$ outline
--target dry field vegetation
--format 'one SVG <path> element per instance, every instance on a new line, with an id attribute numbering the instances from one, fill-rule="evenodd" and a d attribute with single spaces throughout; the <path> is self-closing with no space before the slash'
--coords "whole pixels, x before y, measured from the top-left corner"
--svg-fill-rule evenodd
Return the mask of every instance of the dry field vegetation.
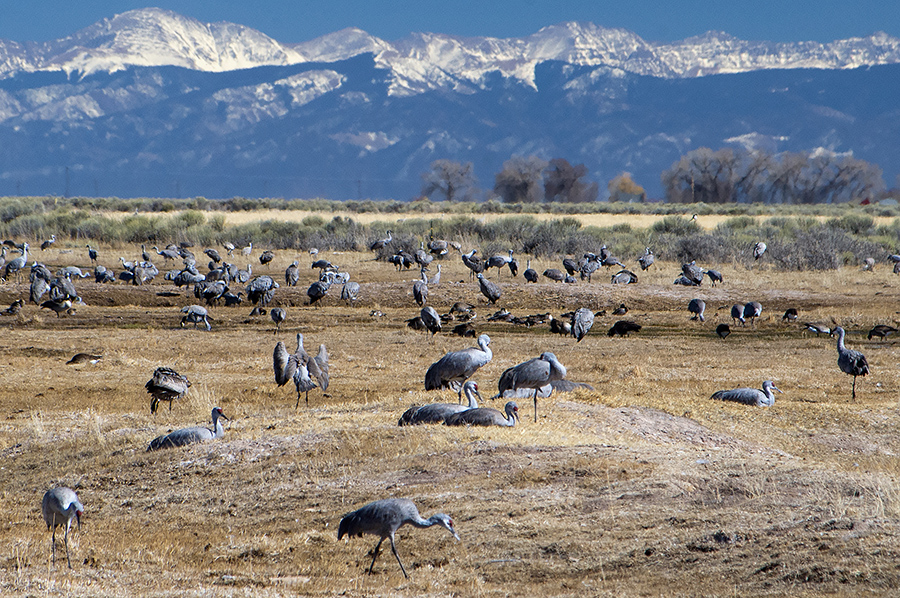
<path id="1" fill-rule="evenodd" d="M 451 393 L 423 392 L 424 371 L 445 352 L 475 345 L 472 339 L 410 331 L 403 321 L 419 313 L 410 293 L 414 271 L 401 272 L 367 254 L 323 254 L 363 284 L 359 304 L 345 307 L 334 288 L 318 309 L 306 306 L 306 288 L 315 278 L 307 255 L 278 250 L 270 270 L 277 281 L 295 257 L 305 265 L 300 287 L 279 289 L 275 303 L 287 307 L 288 318 L 277 338 L 269 318 L 250 318 L 250 306 L 211 308 L 213 331 L 179 327 L 180 307 L 196 302 L 188 289 L 173 297 L 163 277 L 146 287 L 75 282 L 87 305 L 68 318 L 28 305 L 19 316 L 0 318 L 0 462 L 3 517 L 0 521 L 0 594 L 23 596 L 245 595 L 448 596 L 895 596 L 900 589 L 900 380 L 896 340 L 866 340 L 865 333 L 875 323 L 896 324 L 900 279 L 883 264 L 873 274 L 855 269 L 801 274 L 720 266 L 726 284 L 695 289 L 672 286 L 679 265 L 660 262 L 634 286 L 618 287 L 599 272 L 592 284 L 526 284 L 503 273 L 500 305 L 519 315 L 586 308 L 609 310 L 624 301 L 644 330 L 626 339 L 604 334 L 618 317 L 602 316 L 582 343 L 550 334 L 549 328 L 486 322 L 488 307 L 455 253 L 443 261 L 442 285 L 431 289 L 430 302 L 441 314 L 460 299 L 477 304 L 476 328 L 491 335 L 494 360 L 475 375 L 487 404 L 503 369 L 551 349 L 567 367 L 572 380 L 591 383 L 597 391 L 557 395 L 541 402 L 539 423 L 533 424 L 531 401 L 520 401 L 522 422 L 514 428 L 396 427 L 397 418 L 411 404 L 456 399 Z M 397 546 L 411 577 L 405 580 L 389 550 L 383 549 L 372 576 L 365 574 L 376 537 L 336 541 L 340 516 L 376 498 L 411 497 L 425 516 L 441 510 L 454 517 L 461 543 L 441 529 L 401 529 Z M 331 388 L 295 410 L 294 386 L 275 387 L 271 351 L 279 338 L 292 348 L 295 332 L 304 332 L 307 350 L 325 342 L 331 355 Z M 69 539 L 74 569 L 50 561 L 50 541 L 39 510 L 42 493 L 55 484 L 75 488 L 86 508 L 82 528 Z M 803 320 L 839 320 L 850 332 L 847 344 L 866 353 L 873 373 L 859 382 L 856 402 L 850 399 L 851 378 L 838 371 L 834 342 L 780 322 L 786 307 L 797 307 Z M 147 442 L 170 429 L 203 423 L 218 404 L 229 418 L 224 440 L 147 454 Z M 143 385 L 161 364 L 176 368 L 194 383 L 186 397 L 152 417 Z M 784 391 L 770 409 L 711 402 L 714 390 L 759 384 L 770 378 Z M 765 306 L 762 321 L 721 340 L 712 332 L 732 303 L 752 300 Z M 89 263 L 83 245 L 60 243 L 39 258 L 52 266 Z M 689 322 L 686 305 L 693 296 L 707 300 L 707 323 Z M 139 249 L 100 247 L 101 263 L 117 267 L 119 254 L 134 259 Z M 25 281 L 0 284 L 3 305 L 28 294 Z M 63 365 L 77 351 L 103 353 L 97 365 Z M 532 264 L 539 272 L 558 263 L 540 261 Z"/>

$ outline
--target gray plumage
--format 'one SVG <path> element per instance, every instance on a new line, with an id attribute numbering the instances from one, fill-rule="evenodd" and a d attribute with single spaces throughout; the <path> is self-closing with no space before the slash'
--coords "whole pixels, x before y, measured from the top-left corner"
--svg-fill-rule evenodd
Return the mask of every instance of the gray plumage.
<path id="1" fill-rule="evenodd" d="M 773 405 L 775 400 L 772 390 L 783 392 L 776 387 L 772 381 L 767 380 L 762 383 L 762 390 L 745 387 L 728 390 L 718 391 L 711 396 L 712 399 L 736 402 L 753 406 L 768 407 Z"/>
<path id="2" fill-rule="evenodd" d="M 84 363 L 90 362 L 91 364 L 95 364 L 101 360 L 103 356 L 98 354 L 76 353 L 71 359 L 66 362 L 66 365 L 78 365 Z"/>
<path id="3" fill-rule="evenodd" d="M 498 255 L 491 256 L 487 261 L 484 269 L 495 268 L 498 270 L 498 280 L 500 275 L 500 271 L 511 261 L 514 252 L 511 248 L 508 253 L 508 256 Z"/>
<path id="4" fill-rule="evenodd" d="M 561 282 L 565 279 L 565 275 L 558 269 L 551 268 L 547 269 L 543 272 L 543 276 L 557 282 Z"/>
<path id="5" fill-rule="evenodd" d="M 196 329 L 197 324 L 203 323 L 207 331 L 211 330 L 210 319 L 207 309 L 199 305 L 191 305 L 189 306 L 185 306 L 181 311 L 184 315 L 181 320 L 180 327 L 184 327 L 186 323 L 193 323 Z"/>
<path id="6" fill-rule="evenodd" d="M 536 271 L 531 268 L 531 262 L 530 258 L 527 262 L 526 270 L 523 272 L 523 276 L 527 282 L 536 283 L 538 282 L 538 275 Z"/>
<path id="7" fill-rule="evenodd" d="M 753 250 L 753 256 L 755 260 L 760 259 L 767 250 L 767 246 L 764 242 L 760 242 L 756 243 Z"/>
<path id="8" fill-rule="evenodd" d="M 181 259 L 181 256 L 179 252 L 173 249 L 165 249 L 161 250 L 156 246 L 151 247 L 157 254 L 161 256 L 166 260 L 173 260 Z"/>
<path id="9" fill-rule="evenodd" d="M 498 390 L 500 394 L 509 389 L 530 388 L 534 389 L 534 421 L 537 422 L 537 393 L 539 389 L 554 380 L 564 379 L 566 375 L 566 368 L 559 362 L 554 354 L 549 352 L 543 352 L 541 356 L 510 368 L 503 372 L 498 383 Z"/>
<path id="10" fill-rule="evenodd" d="M 5 277 L 8 279 L 11 274 L 15 274 L 18 279 L 21 272 L 26 266 L 28 259 L 28 255 L 29 243 L 22 243 L 22 254 L 18 257 L 8 261 L 5 266 Z"/>
<path id="11" fill-rule="evenodd" d="M 635 273 L 626 269 L 624 269 L 611 276 L 611 284 L 635 284 L 638 282 L 638 278 Z"/>
<path id="12" fill-rule="evenodd" d="M 87 246 L 89 257 L 92 263 L 96 262 L 98 257 L 98 253 L 96 249 L 92 248 L 89 244 Z"/>
<path id="13" fill-rule="evenodd" d="M 744 307 L 738 304 L 732 306 L 730 314 L 733 320 L 733 324 L 737 324 L 739 321 L 741 325 L 745 325 L 744 312 Z"/>
<path id="14" fill-rule="evenodd" d="M 282 308 L 274 308 L 270 310 L 270 316 L 276 327 L 272 334 L 280 333 L 280 327 L 281 323 L 285 321 L 286 317 L 286 311 Z"/>
<path id="15" fill-rule="evenodd" d="M 441 266 L 439 263 L 437 266 L 437 271 L 433 277 L 429 281 L 428 279 L 428 284 L 432 286 L 437 286 L 440 284 L 441 276 Z"/>
<path id="16" fill-rule="evenodd" d="M 80 530 L 80 521 L 84 508 L 77 495 L 72 489 L 63 487 L 49 489 L 43 496 L 41 507 L 43 518 L 51 534 L 51 548 L 52 560 L 55 561 L 55 531 L 57 526 L 65 526 L 64 542 L 68 566 L 71 570 L 67 540 L 73 519 Z"/>
<path id="17" fill-rule="evenodd" d="M 694 282 L 688 278 L 682 275 L 674 280 L 673 284 L 677 285 L 688 286 L 698 286 L 698 283 Z"/>
<path id="18" fill-rule="evenodd" d="M 273 364 L 276 383 L 279 387 L 283 386 L 290 380 L 294 381 L 297 392 L 297 403 L 295 408 L 299 407 L 301 393 L 306 393 L 306 402 L 308 406 L 308 392 L 317 387 L 322 388 L 323 392 L 327 390 L 329 382 L 328 367 L 328 355 L 324 344 L 320 345 L 319 354 L 314 358 L 307 353 L 303 346 L 303 334 L 297 333 L 297 347 L 294 354 L 288 354 L 283 342 L 279 341 L 276 345 L 273 355 Z"/>
<path id="19" fill-rule="evenodd" d="M 703 269 L 696 265 L 695 261 L 692 261 L 688 264 L 683 264 L 682 267 L 683 276 L 696 285 L 701 285 L 704 273 Z"/>
<path id="20" fill-rule="evenodd" d="M 868 332 L 867 339 L 870 340 L 876 336 L 883 339 L 887 337 L 890 334 L 897 332 L 897 328 L 891 326 L 885 325 L 876 325 Z"/>
<path id="21" fill-rule="evenodd" d="M 64 313 L 67 315 L 71 315 L 76 311 L 72 306 L 72 300 L 67 298 L 66 299 L 56 300 L 50 300 L 46 301 L 41 304 L 41 309 L 50 309 L 57 313 L 58 319 Z"/>
<path id="22" fill-rule="evenodd" d="M 233 256 L 233 253 L 235 249 L 236 248 L 234 244 L 230 242 L 224 242 L 222 245 L 223 247 L 226 251 L 229 256 Z"/>
<path id="23" fill-rule="evenodd" d="M 42 277 L 35 276 L 32 280 L 30 287 L 30 300 L 36 304 L 40 304 L 42 296 L 50 289 L 50 285 L 48 281 Z"/>
<path id="24" fill-rule="evenodd" d="M 383 239 L 377 240 L 370 245 L 369 248 L 372 251 L 376 251 L 391 243 L 392 239 L 392 231 L 388 230 L 387 233 L 387 237 Z"/>
<path id="25" fill-rule="evenodd" d="M 427 519 L 422 518 L 413 502 L 402 498 L 393 498 L 373 502 L 343 516 L 340 522 L 338 532 L 338 541 L 345 535 L 352 537 L 361 537 L 365 534 L 381 536 L 373 551 L 373 558 L 368 572 L 371 574 L 382 544 L 385 538 L 390 539 L 391 549 L 398 562 L 405 577 L 408 577 L 395 545 L 395 534 L 400 527 L 407 524 L 420 528 L 426 528 L 435 525 L 440 525 L 449 531 L 455 539 L 459 540 L 453 521 L 448 515 L 441 513 L 433 515 Z"/>
<path id="26" fill-rule="evenodd" d="M 817 337 L 821 334 L 828 334 L 829 336 L 833 336 L 833 330 L 825 325 L 807 322 L 803 322 L 802 326 L 804 330 L 808 330 L 812 332 L 815 332 Z"/>
<path id="27" fill-rule="evenodd" d="M 538 389 L 538 398 L 549 398 L 553 392 L 561 393 L 574 391 L 578 389 L 583 389 L 593 391 L 594 387 L 589 384 L 570 381 L 568 380 L 555 380 Z M 522 388 L 515 390 L 509 389 L 502 393 L 498 393 L 491 398 L 492 400 L 500 398 L 507 399 L 523 399 L 532 398 L 533 390 L 528 388 Z"/>
<path id="28" fill-rule="evenodd" d="M 699 320 L 701 322 L 705 322 L 705 315 L 706 304 L 702 299 L 694 298 L 688 303 L 688 310 L 692 315 L 691 320 Z"/>
<path id="29" fill-rule="evenodd" d="M 274 297 L 275 291 L 280 286 L 269 276 L 263 275 L 255 278 L 246 286 L 245 290 L 248 300 L 253 304 L 262 307 L 267 307 Z"/>
<path id="30" fill-rule="evenodd" d="M 50 248 L 56 240 L 56 238 L 55 234 L 52 234 L 50 238 L 42 242 L 40 246 L 41 250 L 44 251 Z"/>
<path id="31" fill-rule="evenodd" d="M 187 391 L 192 384 L 185 376 L 180 374 L 172 368 L 166 367 L 159 367 L 154 372 L 152 377 L 145 385 L 146 390 L 151 396 L 151 413 L 156 414 L 159 402 L 164 401 L 169 401 L 169 411 L 172 411 L 172 404 L 175 399 L 180 399 Z"/>
<path id="32" fill-rule="evenodd" d="M 473 255 L 478 251 L 474 249 L 467 254 L 462 254 L 461 259 L 466 267 L 470 270 L 470 278 L 473 278 L 475 275 L 483 272 L 485 268 L 484 262 L 479 258 Z"/>
<path id="33" fill-rule="evenodd" d="M 486 334 L 482 334 L 478 339 L 478 347 L 473 347 L 458 351 L 449 352 L 427 369 L 424 382 L 426 390 L 438 390 L 446 388 L 457 388 L 466 382 L 477 370 L 491 361 L 493 355 L 489 345 L 492 339 Z"/>
<path id="34" fill-rule="evenodd" d="M 465 395 L 467 400 L 466 405 L 461 404 L 439 403 L 411 407 L 403 414 L 398 422 L 398 426 L 425 424 L 438 424 L 444 422 L 447 417 L 465 410 L 478 408 L 478 403 L 476 399 L 482 400 L 476 382 L 468 381 L 461 386 L 460 396 Z"/>
<path id="35" fill-rule="evenodd" d="M 178 429 L 168 434 L 160 436 L 152 440 L 149 445 L 147 451 L 152 451 L 167 448 L 182 446 L 222 438 L 224 435 L 224 426 L 219 419 L 228 419 L 224 414 L 221 408 L 213 407 L 211 414 L 213 426 L 212 429 L 201 426 Z"/>
<path id="36" fill-rule="evenodd" d="M 490 304 L 495 304 L 502 294 L 500 287 L 496 284 L 486 279 L 483 274 L 479 273 L 477 277 L 479 281 L 481 293 L 489 300 Z"/>
<path id="37" fill-rule="evenodd" d="M 845 332 L 843 328 L 839 326 L 834 329 L 832 333 L 838 337 L 837 341 L 838 363 L 839 368 L 845 373 L 853 376 L 852 399 L 855 399 L 855 384 L 857 376 L 866 376 L 869 372 L 869 368 L 866 357 L 860 352 L 846 348 L 844 342 Z"/>
<path id="38" fill-rule="evenodd" d="M 575 313 L 572 320 L 571 332 L 573 337 L 576 338 L 576 342 L 580 342 L 591 329 L 594 323 L 594 314 L 589 308 L 579 308 Z"/>
<path id="39" fill-rule="evenodd" d="M 424 267 L 420 270 L 421 279 L 415 281 L 413 287 L 413 295 L 417 304 L 421 307 L 427 302 L 428 294 L 428 283 Z"/>
<path id="40" fill-rule="evenodd" d="M 711 286 L 715 287 L 718 283 L 723 282 L 723 276 L 718 270 L 709 269 L 704 272 L 710 280 Z"/>
<path id="41" fill-rule="evenodd" d="M 645 250 L 645 254 L 637 259 L 642 270 L 647 270 L 650 266 L 654 264 L 655 258 L 652 252 L 648 246 Z"/>
<path id="42" fill-rule="evenodd" d="M 275 254 L 270 250 L 265 250 L 259 257 L 260 263 L 268 268 L 270 263 L 274 260 Z"/>
<path id="43" fill-rule="evenodd" d="M 315 305 L 319 301 L 326 296 L 330 286 L 327 282 L 317 281 L 310 285 L 307 291 L 307 294 L 309 298 L 309 305 Z"/>
<path id="44" fill-rule="evenodd" d="M 299 261 L 295 260 L 285 271 L 285 281 L 287 286 L 293 287 L 297 285 L 299 281 Z"/>
<path id="45" fill-rule="evenodd" d="M 752 326 L 755 326 L 755 320 L 760 316 L 762 311 L 762 307 L 760 303 L 755 301 L 745 304 L 743 311 L 743 319 L 750 319 Z"/>
<path id="46" fill-rule="evenodd" d="M 342 287 L 341 295 L 341 299 L 350 303 L 358 300 L 359 293 L 360 287 L 359 283 L 351 281 L 352 282 L 346 282 Z"/>
<path id="47" fill-rule="evenodd" d="M 215 263 L 221 262 L 221 257 L 217 250 L 210 248 L 206 248 L 208 249 L 204 249 L 204 253 Z"/>
<path id="48" fill-rule="evenodd" d="M 420 317 L 427 330 L 432 333 L 432 338 L 437 332 L 441 332 L 442 328 L 442 325 L 440 317 L 436 310 L 430 306 L 425 306 L 420 312 Z"/>
<path id="49" fill-rule="evenodd" d="M 518 419 L 518 405 L 513 401 L 507 402 L 503 413 L 493 408 L 483 408 L 468 409 L 451 415 L 444 420 L 444 425 L 451 426 L 473 425 L 482 426 L 492 426 L 513 427 Z"/>

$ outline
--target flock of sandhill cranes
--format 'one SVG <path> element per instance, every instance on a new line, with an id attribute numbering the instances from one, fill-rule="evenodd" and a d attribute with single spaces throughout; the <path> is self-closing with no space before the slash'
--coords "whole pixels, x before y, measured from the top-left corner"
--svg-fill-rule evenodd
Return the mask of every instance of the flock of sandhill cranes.
<path id="1" fill-rule="evenodd" d="M 507 401 L 503 412 L 478 405 L 482 399 L 476 382 L 469 379 L 494 358 L 488 334 L 479 335 L 476 346 L 447 353 L 427 369 L 424 380 L 425 390 L 453 389 L 459 393 L 459 403 L 436 403 L 410 407 L 400 418 L 397 425 L 440 424 L 512 427 L 519 421 L 517 402 Z M 203 251 L 211 260 L 208 275 L 199 274 L 193 254 L 185 247 L 171 246 L 161 250 L 154 245 L 153 251 L 167 262 L 183 259 L 184 268 L 165 275 L 178 286 L 194 285 L 195 295 L 212 305 L 221 299 L 227 304 L 241 304 L 244 292 L 257 314 L 264 314 L 280 285 L 269 275 L 252 276 L 252 267 L 242 271 L 224 261 L 216 249 L 208 248 Z M 442 330 L 442 316 L 428 303 L 428 289 L 440 283 L 441 266 L 437 264 L 437 274 L 430 280 L 425 273 L 434 258 L 446 255 L 451 247 L 459 250 L 463 263 L 478 281 L 480 292 L 492 306 L 502 297 L 502 288 L 485 277 L 491 267 L 496 269 L 498 282 L 505 267 L 514 278 L 519 271 L 513 250 L 481 261 L 474 250 L 464 254 L 458 244 L 432 240 L 413 254 L 398 252 L 388 260 L 400 269 L 418 263 L 422 270 L 412 289 L 414 298 L 421 310 L 415 320 L 433 335 Z M 395 546 L 395 532 L 405 524 L 421 527 L 442 526 L 458 539 L 451 517 L 439 513 L 424 520 L 413 503 L 405 499 L 378 500 L 342 517 L 337 538 L 370 534 L 380 536 L 369 569 L 370 574 L 386 537 L 404 575 L 408 576 Z M 591 386 L 566 380 L 567 370 L 552 352 L 548 352 L 505 370 L 499 378 L 497 398 L 532 398 L 537 423 L 537 401 L 555 391 L 562 392 Z M 316 388 L 327 391 L 329 384 L 328 351 L 323 343 L 314 357 L 303 349 L 303 334 L 296 334 L 297 348 L 290 354 L 282 341 L 277 341 L 273 354 L 274 377 L 279 388 L 293 380 L 299 409 L 300 397 Z M 81 301 L 71 279 L 89 276 L 73 267 L 63 269 L 55 276 L 41 264 L 33 262 L 30 299 L 37 304 L 48 291 L 51 299 L 40 306 L 62 313 L 74 314 L 73 304 Z M 633 284 L 639 279 L 603 246 L 597 254 L 585 253 L 580 260 L 564 259 L 563 270 L 548 268 L 542 275 L 552 281 L 574 283 L 576 274 L 588 282 L 600 266 L 621 268 L 611 278 L 612 284 Z M 55 529 L 65 526 L 64 544 L 70 568 L 67 538 L 73 521 L 79 523 L 84 509 L 75 492 L 67 488 L 53 488 L 42 499 L 42 513 L 51 535 L 52 553 L 55 560 Z M 199 426 L 179 429 L 153 439 L 146 449 L 151 451 L 223 438 L 225 430 L 221 420 L 228 419 L 217 406 L 211 412 L 212 428 Z M 192 383 L 172 368 L 159 366 L 145 386 L 151 397 L 151 413 L 156 413 L 160 401 L 171 403 L 185 395 Z M 311 264 L 321 275 L 307 290 L 310 306 L 323 298 L 334 283 L 343 283 L 341 298 L 349 303 L 357 300 L 361 286 L 324 259 Z M 845 347 L 845 329 L 804 322 L 805 329 L 837 337 L 838 367 L 853 378 L 852 396 L 855 400 L 855 378 L 870 373 L 864 354 Z M 118 279 L 141 285 L 159 274 L 143 244 L 141 262 L 121 262 L 125 272 L 118 277 L 102 266 L 95 265 L 96 282 L 110 282 Z M 761 389 L 743 388 L 714 392 L 712 399 L 766 407 L 774 405 L 773 391 L 783 392 L 767 379 Z M 596 314 L 584 306 L 569 314 L 569 323 L 546 314 L 552 330 L 582 341 L 592 329 Z M 718 271 L 699 267 L 694 261 L 684 264 L 675 284 L 698 287 L 707 276 L 714 287 L 724 279 Z M 732 323 L 754 327 L 763 310 L 759 301 L 731 306 Z M 211 318 L 205 306 L 191 305 L 182 308 L 181 326 L 191 324 L 211 330 Z M 14 245 L 22 255 L 7 262 L 7 248 L 3 246 L 2 255 L 5 277 L 19 276 L 28 263 L 29 244 Z M 611 337 L 641 330 L 638 323 L 621 319 L 607 332 Z M 705 321 L 707 304 L 696 297 L 687 304 L 692 320 Z M 299 260 L 294 260 L 285 272 L 285 284 L 292 288 L 300 282 Z M 283 307 L 269 309 L 276 336 L 288 315 Z M 656 262 L 650 247 L 636 260 L 644 272 Z M 389 230 L 385 238 L 374 241 L 369 248 L 376 252 L 391 245 L 393 237 Z M 529 259 L 523 274 L 527 284 L 540 280 Z M 880 324 L 868 334 L 883 338 L 897 329 Z M 19 298 L 2 315 L 16 315 L 25 303 Z M 753 247 L 753 256 L 758 261 L 768 249 L 762 241 Z M 275 254 L 268 250 L 260 254 L 260 263 L 267 268 Z M 793 322 L 799 317 L 796 308 L 786 310 L 783 320 Z M 715 331 L 723 339 L 732 332 L 727 324 L 720 324 Z M 247 286 L 235 296 L 227 287 L 235 281 Z M 96 264 L 99 251 L 87 244 L 89 259 Z M 629 309 L 622 303 L 612 314 L 623 317 Z M 103 357 L 79 354 L 70 363 Z M 55 235 L 40 245 L 44 251 L 56 242 Z M 252 242 L 240 250 L 244 257 L 252 254 Z M 223 246 L 229 256 L 238 248 L 227 242 Z M 466 313 L 472 306 L 457 303 L 459 313 Z"/>

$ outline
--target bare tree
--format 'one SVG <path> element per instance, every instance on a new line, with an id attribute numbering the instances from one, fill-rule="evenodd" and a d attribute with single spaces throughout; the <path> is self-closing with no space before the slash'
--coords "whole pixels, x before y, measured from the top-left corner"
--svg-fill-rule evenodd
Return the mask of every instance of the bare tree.
<path id="1" fill-rule="evenodd" d="M 475 192 L 478 183 L 473 171 L 473 166 L 472 162 L 461 163 L 450 160 L 440 159 L 431 163 L 431 171 L 422 175 L 424 182 L 422 190 L 422 195 L 429 196 L 436 192 L 443 196 L 448 201 L 463 199 L 471 199 Z"/>
<path id="2" fill-rule="evenodd" d="M 542 173 L 549 163 L 535 156 L 513 156 L 503 164 L 503 169 L 495 175 L 494 191 L 507 203 L 539 203 L 542 198 Z"/>
<path id="3" fill-rule="evenodd" d="M 574 203 L 596 201 L 599 189 L 597 182 L 589 183 L 583 179 L 587 174 L 587 168 L 582 164 L 573 166 L 566 160 L 559 157 L 550 161 L 544 172 L 544 188 L 546 201 L 562 201 Z"/>

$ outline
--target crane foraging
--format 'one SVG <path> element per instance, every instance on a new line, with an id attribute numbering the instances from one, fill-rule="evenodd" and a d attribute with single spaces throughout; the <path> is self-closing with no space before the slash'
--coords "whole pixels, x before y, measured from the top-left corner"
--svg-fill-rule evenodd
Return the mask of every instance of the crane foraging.
<path id="1" fill-rule="evenodd" d="M 561 364 L 553 353 L 545 352 L 539 357 L 509 368 L 502 373 L 498 385 L 498 390 L 500 394 L 509 389 L 529 388 L 534 389 L 534 421 L 537 422 L 537 396 L 539 389 L 552 381 L 564 379 L 566 375 L 566 368 Z"/>
<path id="2" fill-rule="evenodd" d="M 774 404 L 774 396 L 772 392 L 774 390 L 782 394 L 782 391 L 776 387 L 772 381 L 767 380 L 762 383 L 762 390 L 752 388 L 744 387 L 728 390 L 718 391 L 711 396 L 712 399 L 719 400 L 736 402 L 748 405 L 764 407 L 768 407 Z"/>
<path id="3" fill-rule="evenodd" d="M 395 546 L 395 534 L 400 527 L 407 524 L 420 528 L 426 528 L 435 525 L 440 525 L 449 531 L 458 542 L 460 538 L 454 527 L 453 521 L 448 515 L 441 513 L 433 515 L 427 519 L 422 518 L 413 502 L 407 499 L 393 498 L 373 502 L 343 516 L 340 522 L 338 532 L 338 540 L 342 539 L 344 535 L 361 537 L 365 534 L 378 535 L 380 539 L 373 551 L 373 558 L 368 573 L 371 574 L 382 543 L 386 538 L 390 540 L 392 552 L 398 561 L 404 576 L 409 579 Z"/>
<path id="4" fill-rule="evenodd" d="M 84 508 L 77 495 L 71 488 L 59 487 L 48 490 L 42 497 L 42 512 L 43 518 L 51 533 L 51 549 L 52 559 L 55 563 L 55 531 L 57 526 L 65 526 L 64 542 L 68 566 L 71 570 L 67 540 L 73 519 L 75 520 L 80 530 L 80 521 Z"/>
<path id="5" fill-rule="evenodd" d="M 146 390 L 151 396 L 151 413 L 155 415 L 160 401 L 169 401 L 169 411 L 171 411 L 173 401 L 182 397 L 187 391 L 191 384 L 187 378 L 171 368 L 165 367 L 159 367 L 154 372 L 152 377 L 145 385 Z"/>
<path id="6" fill-rule="evenodd" d="M 447 388 L 457 389 L 467 381 L 478 369 L 491 361 L 493 354 L 489 347 L 491 340 L 487 334 L 481 334 L 478 339 L 478 346 L 447 353 L 440 359 L 429 367 L 425 376 L 425 390 L 437 390 Z"/>
<path id="7" fill-rule="evenodd" d="M 219 419 L 228 419 L 224 414 L 220 407 L 214 407 L 211 413 L 213 428 L 211 429 L 201 426 L 178 429 L 166 435 L 162 435 L 152 440 L 148 446 L 147 451 L 151 451 L 180 446 L 222 438 L 224 435 L 224 427 Z"/>
<path id="8" fill-rule="evenodd" d="M 438 424 L 443 422 L 452 415 L 466 410 L 479 408 L 476 398 L 482 400 L 476 383 L 472 381 L 466 381 L 460 391 L 460 396 L 465 395 L 467 399 L 467 404 L 437 403 L 410 407 L 401 417 L 398 422 L 398 426 L 425 424 L 433 423 Z"/>
<path id="9" fill-rule="evenodd" d="M 865 356 L 860 352 L 846 348 L 844 342 L 845 332 L 842 327 L 838 326 L 832 330 L 832 334 L 838 337 L 837 343 L 838 361 L 839 368 L 845 373 L 853 376 L 852 399 L 855 399 L 855 384 L 857 376 L 866 376 L 869 372 L 869 367 Z"/>

